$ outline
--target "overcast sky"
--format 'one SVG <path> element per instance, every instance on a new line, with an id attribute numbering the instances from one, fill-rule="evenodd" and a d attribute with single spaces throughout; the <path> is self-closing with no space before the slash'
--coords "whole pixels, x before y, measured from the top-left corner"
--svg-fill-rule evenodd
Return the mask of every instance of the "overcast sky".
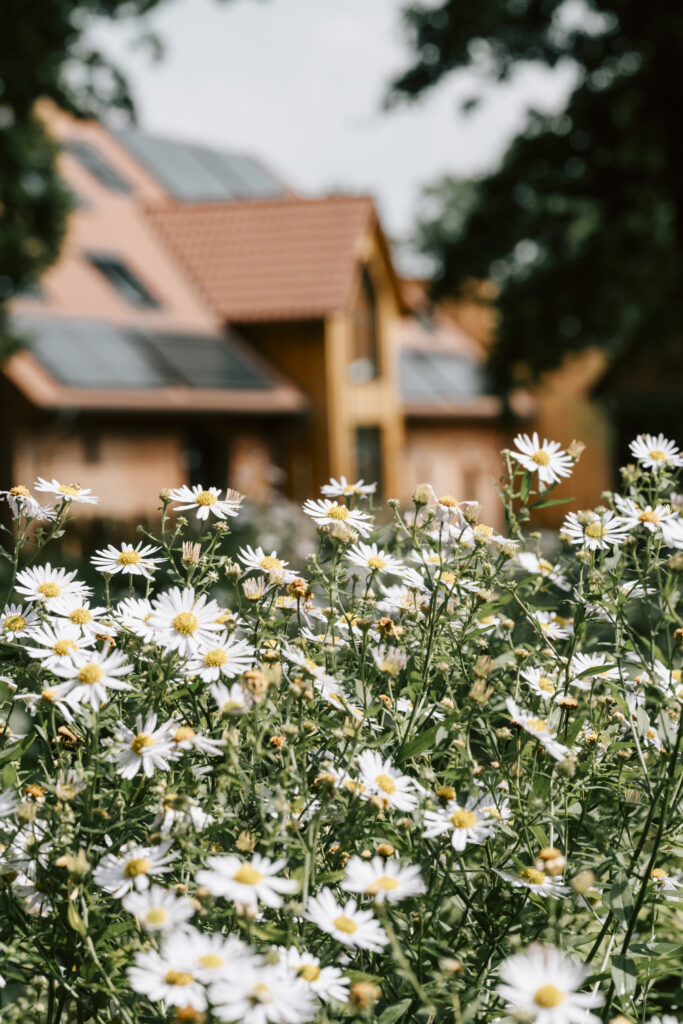
<path id="1" fill-rule="evenodd" d="M 408 65 L 409 54 L 400 21 L 401 0 L 169 0 L 149 22 L 165 41 L 166 53 L 161 64 L 130 48 L 131 30 L 116 26 L 98 31 L 99 42 L 123 65 L 133 86 L 143 126 L 149 130 L 230 149 L 245 150 L 261 157 L 296 189 L 311 195 L 331 190 L 371 191 L 377 200 L 387 231 L 396 237 L 409 236 L 422 186 L 445 173 L 472 174 L 492 166 L 519 125 L 529 104 L 548 109 L 562 103 L 571 79 L 565 68 L 555 72 L 529 67 L 512 82 L 491 92 L 481 111 L 466 118 L 458 114 L 459 103 L 479 87 L 468 72 L 450 79 L 421 100 L 388 112 L 380 109 L 388 80 Z"/>

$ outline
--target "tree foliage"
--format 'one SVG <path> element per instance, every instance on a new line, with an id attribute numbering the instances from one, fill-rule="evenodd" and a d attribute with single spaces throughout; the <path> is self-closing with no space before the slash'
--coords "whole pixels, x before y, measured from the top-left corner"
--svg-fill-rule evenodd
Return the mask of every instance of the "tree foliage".
<path id="1" fill-rule="evenodd" d="M 393 96 L 418 96 L 452 72 L 469 67 L 499 82 L 511 78 L 519 67 L 533 61 L 551 67 L 571 61 L 575 70 L 575 84 L 564 111 L 553 116 L 530 110 L 527 123 L 494 171 L 473 183 L 447 179 L 431 189 L 432 212 L 419 226 L 419 241 L 437 263 L 437 293 L 456 293 L 468 277 L 490 277 L 499 287 L 500 328 L 492 363 L 501 384 L 555 367 L 566 353 L 597 344 L 611 355 L 632 354 L 655 341 L 664 359 L 680 358 L 683 231 L 683 137 L 679 123 L 677 78 L 683 47 L 683 7 L 675 0 L 650 5 L 631 0 L 527 0 L 445 0 L 437 6 L 413 5 L 404 14 L 416 56 L 415 64 L 393 83 Z"/>

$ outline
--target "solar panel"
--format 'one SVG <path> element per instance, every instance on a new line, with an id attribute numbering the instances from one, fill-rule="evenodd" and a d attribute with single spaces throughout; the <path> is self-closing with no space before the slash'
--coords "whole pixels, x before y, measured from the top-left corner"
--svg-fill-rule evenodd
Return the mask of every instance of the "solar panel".
<path id="1" fill-rule="evenodd" d="M 245 155 L 225 152 L 197 144 L 188 144 L 127 129 L 113 132 L 117 139 L 176 200 L 190 202 L 228 200 L 250 198 L 277 198 L 285 195 L 283 185 L 255 160 Z"/>
<path id="2" fill-rule="evenodd" d="M 172 374 L 188 386 L 239 389 L 269 389 L 274 383 L 258 367 L 254 365 L 246 354 L 228 338 L 205 336 L 192 336 L 177 334 L 146 333 L 137 335 L 150 349 L 156 358 L 166 364 L 168 376 Z"/>
<path id="3" fill-rule="evenodd" d="M 412 350 L 404 350 L 401 355 L 400 374 L 402 395 L 409 400 L 438 403 L 442 401 L 465 400 L 486 393 L 486 382 L 484 373 L 479 365 L 463 356 L 455 353 L 431 352 Z"/>

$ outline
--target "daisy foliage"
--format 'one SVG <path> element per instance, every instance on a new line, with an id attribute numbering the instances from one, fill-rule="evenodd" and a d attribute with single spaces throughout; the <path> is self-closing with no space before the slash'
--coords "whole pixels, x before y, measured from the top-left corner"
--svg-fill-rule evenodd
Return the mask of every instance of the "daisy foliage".
<path id="1" fill-rule="evenodd" d="M 563 508 L 557 537 L 536 533 L 536 510 L 564 501 L 581 448 L 521 433 L 503 456 L 498 487 L 504 514 L 486 524 L 471 497 L 417 485 L 411 508 L 376 509 L 373 482 L 332 480 L 302 507 L 316 534 L 315 550 L 289 549 L 287 529 L 251 532 L 249 545 L 230 536 L 242 496 L 215 486 L 178 487 L 161 493 L 161 518 L 136 541 L 115 535 L 85 559 L 84 573 L 62 564 L 56 541 L 95 499 L 84 485 L 42 479 L 2 491 L 5 572 L 0 619 L 0 1017 L 4 1024 L 179 1024 L 327 1024 L 377 1021 L 381 1024 L 587 1024 L 619 1020 L 670 1024 L 681 1019 L 680 951 L 683 945 L 683 511 L 680 450 L 672 439 L 647 433 L 634 439 L 619 494 L 606 493 L 595 508 Z"/>

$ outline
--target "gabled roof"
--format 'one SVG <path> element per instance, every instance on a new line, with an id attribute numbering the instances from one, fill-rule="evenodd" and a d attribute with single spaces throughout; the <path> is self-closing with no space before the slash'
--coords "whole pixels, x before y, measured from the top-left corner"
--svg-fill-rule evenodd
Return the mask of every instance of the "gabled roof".
<path id="1" fill-rule="evenodd" d="M 15 328 L 28 338 L 30 346 L 3 365 L 3 373 L 37 406 L 45 408 L 78 408 L 118 410 L 213 412 L 249 412 L 267 414 L 298 411 L 306 405 L 304 396 L 231 332 L 226 338 L 218 335 L 160 332 L 82 318 L 35 316 L 14 317 Z"/>
<path id="2" fill-rule="evenodd" d="M 360 242 L 377 221 L 372 198 L 365 196 L 336 196 L 319 199 L 288 198 L 271 200 L 148 207 L 148 216 L 215 311 L 226 321 L 249 322 L 322 318 L 345 307 L 349 301 L 357 267 Z"/>

